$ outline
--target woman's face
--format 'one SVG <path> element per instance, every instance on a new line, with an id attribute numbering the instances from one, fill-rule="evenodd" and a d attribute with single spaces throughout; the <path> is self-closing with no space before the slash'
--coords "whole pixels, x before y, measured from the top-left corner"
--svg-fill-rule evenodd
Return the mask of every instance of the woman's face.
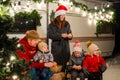
<path id="1" fill-rule="evenodd" d="M 65 19 L 65 15 L 60 15 L 60 21 L 63 21 Z"/>

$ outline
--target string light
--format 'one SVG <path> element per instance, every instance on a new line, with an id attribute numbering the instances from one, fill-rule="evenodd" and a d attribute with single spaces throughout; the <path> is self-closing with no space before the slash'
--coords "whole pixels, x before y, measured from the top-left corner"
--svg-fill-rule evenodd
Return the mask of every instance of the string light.
<path id="1" fill-rule="evenodd" d="M 26 1 L 20 0 L 14 0 L 12 1 L 11 2 L 12 8 L 9 9 L 9 12 L 11 16 L 14 16 L 15 12 L 25 11 L 29 12 L 35 9 L 40 10 L 47 10 L 46 7 L 46 5 L 45 0 L 41 0 L 41 2 L 38 2 L 35 4 L 36 3 L 31 0 L 24 0 Z M 71 12 L 77 14 L 79 14 L 84 17 L 87 16 L 88 16 L 89 19 L 90 16 L 87 12 L 86 13 L 87 9 L 85 6 L 80 5 L 78 8 L 78 6 L 74 6 L 73 4 L 74 3 L 69 0 L 57 0 L 59 1 L 54 1 L 54 2 L 64 5 L 68 8 L 68 12 L 67 13 Z M 102 2 L 101 6 L 103 6 L 103 9 L 98 12 L 97 12 L 99 8 L 99 6 L 98 8 L 96 3 L 94 7 L 94 12 L 92 13 L 93 15 L 92 14 L 93 18 L 94 18 L 98 20 L 104 20 L 104 18 L 109 19 L 109 20 L 113 17 L 111 16 L 115 13 L 106 13 L 106 15 L 103 15 L 105 11 L 105 7 L 106 8 L 110 7 L 111 4 L 109 3 L 105 3 L 103 4 Z M 0 6 L 0 11 L 2 9 Z M 84 8 L 84 7 L 86 8 L 86 12 Z M 32 6 L 36 6 L 37 7 L 32 7 Z M 27 1 L 27 3 L 24 3 L 25 2 Z M 7 0 L 2 0 L 5 1 Z M 80 8 L 83 7 L 82 9 Z M 24 4 L 22 4 L 23 2 Z"/>
<path id="2" fill-rule="evenodd" d="M 14 75 L 12 76 L 13 80 L 15 80 L 19 77 L 16 75 Z"/>
<path id="3" fill-rule="evenodd" d="M 6 66 L 7 68 L 10 64 L 11 63 L 7 62 Z"/>
<path id="4" fill-rule="evenodd" d="M 9 12 L 11 16 L 14 16 L 15 14 L 14 10 L 12 9 L 10 9 Z"/>
<path id="5" fill-rule="evenodd" d="M 78 7 L 76 7 L 75 10 L 76 13 L 80 13 L 80 8 Z"/>
<path id="6" fill-rule="evenodd" d="M 6 0 L 3 0 L 4 3 Z"/>
<path id="7" fill-rule="evenodd" d="M 102 12 L 105 12 L 105 9 L 103 7 Z"/>
<path id="8" fill-rule="evenodd" d="M 15 56 L 11 55 L 10 60 L 11 61 L 15 60 L 16 59 Z"/>
<path id="9" fill-rule="evenodd" d="M 108 4 L 107 7 L 108 8 L 111 6 Z"/>
<path id="10" fill-rule="evenodd" d="M 87 16 L 87 12 L 86 11 L 82 11 L 82 15 L 83 17 Z"/>
<path id="11" fill-rule="evenodd" d="M 90 24 L 92 24 L 92 19 L 88 18 L 88 24 L 92 25 Z"/>
<path id="12" fill-rule="evenodd" d="M 74 3 L 70 2 L 70 0 L 59 0 L 58 3 L 63 5 L 67 7 L 69 9 L 73 4 Z"/>
<path id="13" fill-rule="evenodd" d="M 98 9 L 96 5 L 95 5 L 94 9 L 97 10 Z"/>
<path id="14" fill-rule="evenodd" d="M 21 45 L 22 44 L 17 44 L 18 49 Z"/>

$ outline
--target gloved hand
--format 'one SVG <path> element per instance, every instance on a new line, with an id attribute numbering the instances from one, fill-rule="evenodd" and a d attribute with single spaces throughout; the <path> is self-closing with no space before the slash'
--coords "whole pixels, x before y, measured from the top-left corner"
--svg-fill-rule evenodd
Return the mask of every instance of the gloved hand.
<path id="1" fill-rule="evenodd" d="M 86 77 L 88 77 L 90 73 L 88 72 L 87 68 L 83 68 L 83 71 Z"/>
<path id="2" fill-rule="evenodd" d="M 107 66 L 105 64 L 104 66 L 100 66 L 99 68 L 101 73 L 103 73 L 107 68 Z"/>

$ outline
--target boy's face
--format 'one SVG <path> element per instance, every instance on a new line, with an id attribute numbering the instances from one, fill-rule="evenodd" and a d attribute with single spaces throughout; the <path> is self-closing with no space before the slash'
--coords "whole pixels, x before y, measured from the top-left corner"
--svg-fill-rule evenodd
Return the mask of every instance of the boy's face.
<path id="1" fill-rule="evenodd" d="M 28 39 L 28 42 L 30 46 L 35 47 L 36 47 L 39 40 L 40 39 Z"/>
<path id="2" fill-rule="evenodd" d="M 75 57 L 80 57 L 81 56 L 80 53 L 81 52 L 75 51 L 74 54 Z"/>

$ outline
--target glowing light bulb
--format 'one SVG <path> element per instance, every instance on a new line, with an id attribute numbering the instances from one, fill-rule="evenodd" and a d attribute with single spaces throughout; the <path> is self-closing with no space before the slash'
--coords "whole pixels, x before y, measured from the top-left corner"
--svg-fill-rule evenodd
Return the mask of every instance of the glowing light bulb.
<path id="1" fill-rule="evenodd" d="M 13 80 L 15 80 L 19 77 L 16 75 L 14 75 L 12 76 Z"/>
<path id="2" fill-rule="evenodd" d="M 16 59 L 15 56 L 12 55 L 10 58 L 11 62 L 12 61 Z"/>

